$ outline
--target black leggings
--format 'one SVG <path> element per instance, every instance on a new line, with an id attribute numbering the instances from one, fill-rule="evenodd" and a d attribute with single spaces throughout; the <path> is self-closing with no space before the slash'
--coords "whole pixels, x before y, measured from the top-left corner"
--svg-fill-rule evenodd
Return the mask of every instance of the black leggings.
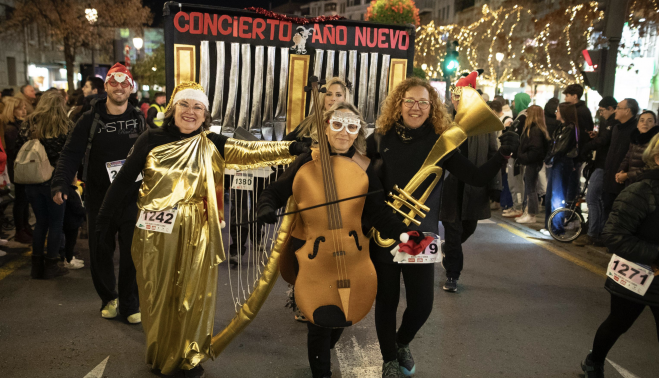
<path id="1" fill-rule="evenodd" d="M 591 361 L 597 364 L 603 364 L 608 353 L 619 337 L 629 329 L 644 310 L 646 305 L 637 303 L 616 295 L 611 294 L 611 311 L 608 317 L 600 326 L 595 336 L 591 357 Z M 649 306 L 655 319 L 655 324 L 659 327 L 659 308 L 655 306 Z M 659 338 L 659 328 L 657 330 Z"/>
<path id="2" fill-rule="evenodd" d="M 434 294 L 434 264 L 395 264 L 374 262 L 378 284 L 375 311 L 376 330 L 384 362 L 392 361 L 397 359 L 397 348 L 396 343 L 403 344 L 409 344 L 428 318 L 432 310 Z M 400 279 L 401 271 L 405 285 L 407 307 L 404 312 L 400 328 L 396 332 L 396 316 L 400 295 Z"/>
<path id="3" fill-rule="evenodd" d="M 326 328 L 317 326 L 310 322 L 307 323 L 308 331 L 307 343 L 308 351 L 308 356 L 313 378 L 319 378 L 331 376 L 331 354 L 330 350 L 334 348 L 345 328 Z"/>

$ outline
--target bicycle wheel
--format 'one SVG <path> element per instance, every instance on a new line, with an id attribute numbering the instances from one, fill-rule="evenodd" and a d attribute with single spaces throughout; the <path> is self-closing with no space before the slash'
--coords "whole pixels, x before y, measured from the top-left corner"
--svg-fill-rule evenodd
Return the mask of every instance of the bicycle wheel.
<path id="1" fill-rule="evenodd" d="M 581 234 L 583 230 L 583 221 L 580 215 L 576 211 L 566 208 L 559 208 L 550 215 L 548 222 L 548 230 L 551 236 L 556 240 L 562 242 L 570 242 L 578 238 Z"/>

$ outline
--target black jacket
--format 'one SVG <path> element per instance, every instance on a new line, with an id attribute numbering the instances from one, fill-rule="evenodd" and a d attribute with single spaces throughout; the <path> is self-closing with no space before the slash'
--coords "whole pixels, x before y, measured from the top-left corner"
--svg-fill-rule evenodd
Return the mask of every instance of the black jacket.
<path id="1" fill-rule="evenodd" d="M 597 137 L 585 144 L 581 152 L 582 160 L 587 161 L 587 155 L 593 150 L 595 153 L 594 161 L 592 165 L 593 169 L 604 169 L 605 167 L 606 160 L 611 142 L 612 133 L 615 126 L 621 123 L 615 119 L 615 115 L 613 113 L 608 119 L 601 123 Z"/>
<path id="2" fill-rule="evenodd" d="M 646 163 L 643 160 L 642 156 L 650 141 L 655 135 L 659 133 L 659 126 L 656 126 L 644 133 L 642 135 L 638 129 L 633 130 L 630 136 L 630 144 L 627 153 L 618 170 L 619 171 L 627 172 L 628 178 L 627 182 L 624 184 L 628 185 L 636 181 L 638 177 L 645 167 Z"/>
<path id="3" fill-rule="evenodd" d="M 517 161 L 523 165 L 527 165 L 536 164 L 541 165 L 547 153 L 549 143 L 544 134 L 536 124 L 532 122 L 529 133 L 522 132 L 520 142 L 520 146 L 517 153 Z"/>
<path id="4" fill-rule="evenodd" d="M 556 119 L 555 110 L 554 108 L 554 114 L 550 114 L 546 109 L 545 112 L 545 122 L 547 129 L 549 135 L 552 136 L 555 130 L 558 126 L 561 123 Z"/>
<path id="5" fill-rule="evenodd" d="M 592 114 L 590 110 L 584 101 L 581 100 L 575 104 L 577 114 L 577 118 L 578 124 L 580 131 L 580 146 L 585 146 L 590 139 L 588 131 L 593 131 L 594 127 L 594 123 Z"/>
<path id="6" fill-rule="evenodd" d="M 659 265 L 659 235 L 657 231 L 659 223 L 659 169 L 655 168 L 643 174 L 638 182 L 631 185 L 623 190 L 615 200 L 612 211 L 602 233 L 604 239 L 610 252 L 635 263 L 647 265 Z M 626 289 L 609 278 L 606 282 L 605 286 L 609 292 L 635 302 L 653 306 L 659 306 L 659 278 L 655 276 L 654 280 L 644 296 L 640 296 Z"/>
<path id="7" fill-rule="evenodd" d="M 549 152 L 545 160 L 550 165 L 554 159 L 570 158 L 566 156 L 571 153 L 575 147 L 577 142 L 576 139 L 576 135 L 575 126 L 572 124 L 567 124 L 561 123 L 554 131 L 550 145 Z"/>
<path id="8" fill-rule="evenodd" d="M 103 99 L 96 102 L 93 109 L 87 112 L 79 119 L 74 128 L 69 134 L 60 159 L 54 172 L 51 192 L 53 196 L 58 192 L 65 193 L 84 159 L 94 117 L 98 113 L 104 125 L 99 124 L 93 140 L 89 160 L 87 186 L 89 193 L 94 192 L 100 202 L 110 184 L 110 179 L 106 167 L 106 163 L 125 159 L 137 138 L 146 128 L 143 115 L 140 111 L 129 104 L 125 112 L 120 115 L 108 115 L 105 104 L 107 100 Z"/>
<path id="9" fill-rule="evenodd" d="M 604 191 L 608 193 L 620 193 L 624 187 L 624 184 L 618 184 L 615 180 L 615 176 L 619 171 L 620 166 L 628 151 L 630 143 L 631 133 L 637 129 L 637 118 L 633 117 L 625 123 L 621 123 L 613 127 L 611 138 L 611 142 L 605 163 L 604 182 Z"/>
<path id="10" fill-rule="evenodd" d="M 404 188 L 421 167 L 432 148 L 439 137 L 435 132 L 432 124 L 428 123 L 415 130 L 407 130 L 405 134 L 406 140 L 396 131 L 396 127 L 392 127 L 385 135 L 373 134 L 367 138 L 367 155 L 371 160 L 376 172 L 382 183 L 386 193 L 392 192 L 394 185 Z M 478 168 L 459 152 L 452 151 L 437 164 L 452 174 L 459 180 L 474 186 L 486 186 L 495 175 L 499 172 L 502 165 L 506 160 L 500 153 L 495 154 L 491 159 Z M 431 192 L 425 204 L 431 208 L 419 227 L 413 225 L 409 228 L 421 231 L 438 233 L 441 188 L 443 175 Z M 394 264 L 390 249 L 377 246 L 375 242 L 371 240 L 370 248 L 371 258 L 376 262 Z M 430 176 L 422 183 L 412 195 L 418 199 L 429 187 L 435 176 Z M 402 216 L 396 215 L 402 224 Z"/>

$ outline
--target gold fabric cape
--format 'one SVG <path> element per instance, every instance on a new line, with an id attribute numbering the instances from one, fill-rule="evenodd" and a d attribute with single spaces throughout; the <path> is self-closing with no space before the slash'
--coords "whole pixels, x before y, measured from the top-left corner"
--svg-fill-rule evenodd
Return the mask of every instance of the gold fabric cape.
<path id="1" fill-rule="evenodd" d="M 207 136 L 207 131 L 196 136 L 159 146 L 150 151 L 144 169 L 144 180 L 139 192 L 138 206 L 140 210 L 160 211 L 177 207 L 178 211 L 171 234 L 144 230 L 136 227 L 132 245 L 132 256 L 136 268 L 143 325 L 146 336 L 146 362 L 165 374 L 172 374 L 178 369 L 189 370 L 213 355 L 211 351 L 216 298 L 218 266 L 225 258 L 219 222 L 223 216 L 219 210 L 216 194 L 222 192 L 225 167 L 242 170 L 280 164 L 289 164 L 294 160 L 289 153 L 290 142 L 247 142 L 229 139 L 224 146 L 224 159 Z"/>

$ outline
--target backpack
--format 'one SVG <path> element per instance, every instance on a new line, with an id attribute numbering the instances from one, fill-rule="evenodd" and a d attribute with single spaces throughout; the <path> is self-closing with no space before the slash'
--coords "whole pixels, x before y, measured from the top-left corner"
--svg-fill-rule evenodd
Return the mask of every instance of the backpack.
<path id="1" fill-rule="evenodd" d="M 20 184 L 38 184 L 43 183 L 51 179 L 54 168 L 50 164 L 45 148 L 38 139 L 33 139 L 28 141 L 22 146 L 17 155 L 14 165 L 14 182 Z"/>

